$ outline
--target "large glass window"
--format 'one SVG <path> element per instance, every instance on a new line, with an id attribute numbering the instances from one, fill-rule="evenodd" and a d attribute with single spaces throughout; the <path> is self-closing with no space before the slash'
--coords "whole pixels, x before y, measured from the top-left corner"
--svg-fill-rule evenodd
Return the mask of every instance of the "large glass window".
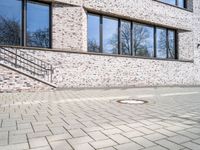
<path id="1" fill-rule="evenodd" d="M 118 52 L 118 21 L 119 20 L 108 17 L 103 17 L 103 51 L 104 53 L 117 54 Z"/>
<path id="2" fill-rule="evenodd" d="M 27 4 L 27 46 L 40 47 L 44 47 L 46 48 L 50 46 L 49 40 L 50 42 L 49 35 L 49 5 L 45 4 L 38 3 L 30 1 L 28 1 Z"/>
<path id="3" fill-rule="evenodd" d="M 22 15 L 22 2 L 19 0 L 1 0 L 0 3 L 0 44 L 5 45 L 20 45 L 22 41 L 22 20 L 21 13 Z"/>
<path id="4" fill-rule="evenodd" d="M 88 16 L 88 50 L 91 52 L 99 52 L 100 50 L 100 17 L 96 15 L 90 14 Z"/>
<path id="5" fill-rule="evenodd" d="M 27 0 L 1 0 L 0 5 L 0 44 L 7 45 L 17 45 L 26 46 L 41 47 L 46 48 L 50 47 L 50 5 L 45 3 L 38 2 Z"/>
<path id="6" fill-rule="evenodd" d="M 154 55 L 154 28 L 149 26 L 144 25 L 136 23 L 133 23 L 133 50 L 135 51 L 135 55 L 138 56 L 153 57 Z"/>
<path id="7" fill-rule="evenodd" d="M 131 53 L 131 22 L 125 21 L 121 21 L 121 28 L 120 32 L 121 44 L 121 51 L 123 52 L 120 52 L 124 55 L 131 55 L 132 51 Z"/>
<path id="8" fill-rule="evenodd" d="M 88 16 L 88 52 L 97 52 L 109 54 L 130 55 L 152 58 L 157 57 L 155 58 L 170 59 L 177 59 L 176 38 L 176 34 L 175 30 L 170 29 L 141 23 L 129 21 L 117 18 L 113 18 L 101 15 L 93 14 L 89 13 Z"/>
<path id="9" fill-rule="evenodd" d="M 160 0 L 160 1 L 168 4 L 175 5 L 182 8 L 186 8 L 187 7 L 186 4 L 186 0 Z"/>
<path id="10" fill-rule="evenodd" d="M 176 47 L 175 42 L 176 44 L 175 39 L 175 32 L 171 30 L 168 30 L 168 48 L 169 46 L 168 51 L 168 57 L 172 59 L 175 59 L 176 57 L 176 50 L 175 52 Z"/>
<path id="11" fill-rule="evenodd" d="M 157 39 L 156 44 L 156 48 L 157 52 L 156 53 L 158 58 L 167 58 L 167 31 L 166 29 L 158 28 L 157 27 L 156 34 L 156 41 Z"/>
<path id="12" fill-rule="evenodd" d="M 172 5 L 176 5 L 176 0 L 161 0 L 162 2 L 167 3 Z"/>
<path id="13" fill-rule="evenodd" d="M 184 0 L 178 0 L 178 6 L 182 8 L 186 8 L 186 1 Z"/>

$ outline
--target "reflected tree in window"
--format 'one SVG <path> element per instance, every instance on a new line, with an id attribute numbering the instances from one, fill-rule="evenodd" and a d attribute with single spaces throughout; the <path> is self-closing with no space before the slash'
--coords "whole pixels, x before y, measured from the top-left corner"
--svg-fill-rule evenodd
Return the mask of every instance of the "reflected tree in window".
<path id="1" fill-rule="evenodd" d="M 50 41 L 49 28 L 50 30 L 49 23 L 49 9 L 50 9 L 48 4 L 43 4 L 35 2 L 28 1 L 27 4 L 27 45 L 29 46 L 38 47 L 42 47 L 46 48 L 50 47 Z"/>
<path id="2" fill-rule="evenodd" d="M 136 54 L 136 56 L 142 56 L 149 57 L 153 57 L 154 53 L 154 32 L 153 27 L 142 25 L 135 23 L 133 25 L 133 48 Z"/>
<path id="3" fill-rule="evenodd" d="M 20 0 L 1 0 L 0 5 L 0 44 L 7 45 L 20 45 L 21 41 L 21 12 L 21 6 L 22 4 Z"/>
<path id="4" fill-rule="evenodd" d="M 106 17 L 103 17 L 103 51 L 104 53 L 117 54 L 118 52 L 118 21 L 119 20 Z"/>
<path id="5" fill-rule="evenodd" d="M 157 57 L 160 58 L 167 58 L 167 42 L 166 31 L 167 33 L 166 29 L 157 28 L 156 33 L 156 37 L 157 41 L 156 43 L 157 53 Z"/>
<path id="6" fill-rule="evenodd" d="M 121 39 L 121 50 L 123 55 L 131 55 L 131 23 L 127 21 L 121 21 L 121 35 L 120 33 Z"/>
<path id="7" fill-rule="evenodd" d="M 176 55 L 175 57 L 176 53 L 175 55 L 175 48 L 176 50 L 175 45 L 175 32 L 174 31 L 170 31 L 169 29 L 168 34 L 168 43 L 169 41 L 168 46 L 169 44 L 168 53 L 168 57 L 172 59 L 175 59 Z"/>
<path id="8" fill-rule="evenodd" d="M 88 51 L 93 52 L 99 52 L 100 50 L 100 17 L 96 15 L 90 14 L 88 16 Z"/>

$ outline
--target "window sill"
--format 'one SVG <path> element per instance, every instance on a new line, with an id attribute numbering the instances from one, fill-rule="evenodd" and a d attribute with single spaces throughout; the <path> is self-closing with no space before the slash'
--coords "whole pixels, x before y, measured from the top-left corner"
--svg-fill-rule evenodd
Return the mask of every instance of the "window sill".
<path id="1" fill-rule="evenodd" d="M 101 53 L 89 52 L 77 51 L 74 49 L 62 49 L 46 48 L 41 48 L 31 47 L 17 46 L 1 45 L 0 44 L 0 48 L 3 47 L 10 48 L 14 48 L 28 50 L 46 51 L 54 52 L 71 53 L 78 54 L 95 55 L 104 56 L 117 57 L 128 58 L 143 59 L 152 60 L 163 61 L 180 62 L 190 63 L 194 63 L 194 61 L 192 60 L 186 60 L 170 59 L 166 59 L 151 57 L 153 58 L 147 57 L 134 56 L 126 55 L 111 54 Z"/>
<path id="2" fill-rule="evenodd" d="M 175 8 L 183 10 L 189 12 L 193 13 L 193 10 L 190 10 L 186 8 L 182 8 L 175 5 L 170 4 L 157 0 L 153 0 L 153 1 L 167 5 Z"/>

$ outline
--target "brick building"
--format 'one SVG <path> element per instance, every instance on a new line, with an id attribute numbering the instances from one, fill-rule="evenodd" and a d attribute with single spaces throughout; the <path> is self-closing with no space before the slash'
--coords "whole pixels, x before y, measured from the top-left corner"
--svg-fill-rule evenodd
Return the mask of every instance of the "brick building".
<path id="1" fill-rule="evenodd" d="M 0 5 L 0 91 L 42 90 L 54 87 L 61 88 L 125 87 L 144 86 L 193 86 L 200 85 L 200 51 L 199 47 L 200 39 L 200 4 L 199 0 L 37 0 L 1 0 Z"/>

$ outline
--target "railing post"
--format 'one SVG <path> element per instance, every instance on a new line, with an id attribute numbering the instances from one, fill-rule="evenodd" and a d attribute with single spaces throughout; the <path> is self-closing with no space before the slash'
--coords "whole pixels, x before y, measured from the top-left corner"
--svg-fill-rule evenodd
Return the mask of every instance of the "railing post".
<path id="1" fill-rule="evenodd" d="M 50 77 L 51 78 L 50 80 L 51 84 L 53 79 L 52 78 L 53 72 L 53 68 L 51 64 L 51 68 Z"/>
<path id="2" fill-rule="evenodd" d="M 15 67 L 17 67 L 17 51 L 19 50 L 15 49 Z"/>

